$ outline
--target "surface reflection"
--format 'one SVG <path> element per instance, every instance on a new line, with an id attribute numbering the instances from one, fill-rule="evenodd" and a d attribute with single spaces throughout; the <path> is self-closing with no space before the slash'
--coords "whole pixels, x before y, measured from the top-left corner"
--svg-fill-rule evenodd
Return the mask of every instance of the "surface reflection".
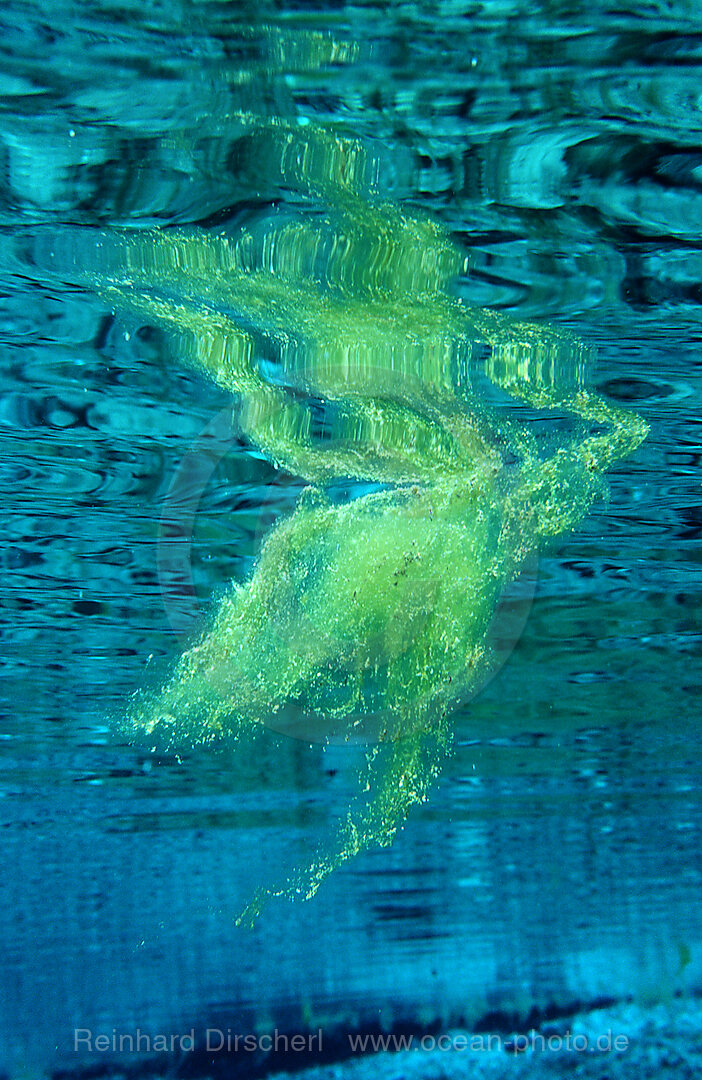
<path id="1" fill-rule="evenodd" d="M 178 356 L 239 397 L 238 429 L 276 465 L 308 483 L 295 508 L 268 534 L 249 580 L 232 586 L 203 637 L 186 650 L 163 688 L 138 695 L 128 711 L 127 730 L 163 749 L 234 740 L 265 725 L 306 740 L 355 739 L 378 742 L 367 755 L 346 819 L 312 862 L 273 893 L 310 898 L 331 870 L 371 844 L 390 844 L 412 805 L 423 801 L 449 743 L 448 713 L 483 683 L 493 659 L 486 639 L 500 596 L 542 542 L 578 525 L 601 490 L 605 469 L 638 447 L 648 429 L 640 417 L 610 404 L 587 387 L 589 352 L 583 342 L 563 331 L 508 320 L 464 305 L 451 286 L 468 261 L 437 222 L 407 213 L 377 194 L 380 163 L 369 147 L 322 125 L 242 113 L 251 130 L 246 158 L 266 161 L 268 174 L 298 194 L 298 206 L 262 211 L 226 230 L 74 231 L 35 237 L 35 262 L 88 284 L 120 312 L 165 329 Z M 313 33 L 278 40 L 280 67 L 306 56 L 310 64 L 354 56 L 354 48 Z M 547 444 L 537 438 L 526 412 L 557 411 L 563 420 Z M 361 484 L 347 500 L 331 499 L 327 486 L 341 480 Z M 516 406 L 495 412 L 480 380 Z M 267 891 L 248 906 L 242 918 L 256 917 Z"/>

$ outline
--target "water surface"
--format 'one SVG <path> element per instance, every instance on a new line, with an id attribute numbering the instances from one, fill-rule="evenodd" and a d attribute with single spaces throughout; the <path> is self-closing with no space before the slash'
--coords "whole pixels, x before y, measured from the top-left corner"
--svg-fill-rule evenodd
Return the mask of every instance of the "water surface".
<path id="1" fill-rule="evenodd" d="M 258 1024 L 362 1026 L 381 1016 L 425 1024 L 608 997 L 663 996 L 700 986 L 699 712 L 700 670 L 700 235 L 701 207 L 699 19 L 694 5 L 680 2 L 631 11 L 609 5 L 438 4 L 318 6 L 7 4 L 2 15 L 0 238 L 2 369 L 0 481 L 3 507 L 1 816 L 4 834 L 2 1042 L 5 1068 L 73 1066 L 73 1027 L 173 1030 L 219 1018 L 246 1031 Z M 333 125 L 347 136 L 368 141 L 381 164 L 380 193 L 412 213 L 429 213 L 471 256 L 457 291 L 471 303 L 569 328 L 598 348 L 595 387 L 610 400 L 639 410 L 652 428 L 645 444 L 610 475 L 610 497 L 541 559 L 531 616 L 508 663 L 456 720 L 456 752 L 428 804 L 416 810 L 394 847 L 370 852 L 338 873 L 311 904 L 272 906 L 252 936 L 237 932 L 231 920 L 273 861 L 292 865 L 310 853 L 320 826 L 345 814 L 359 749 L 309 747 L 269 731 L 247 752 L 158 757 L 114 739 L 109 726 L 135 688 L 179 654 L 158 577 L 159 516 L 180 463 L 231 397 L 170 356 L 156 326 L 121 316 L 84 286 L 52 286 L 20 241 L 38 229 L 193 226 L 211 228 L 297 206 L 295 192 L 268 170 L 244 115 Z M 265 526 L 292 506 L 301 486 L 241 440 L 211 474 L 198 505 L 192 551 L 193 580 L 204 610 L 232 578 L 250 574 Z M 319 34 L 314 64 L 309 50 L 280 64 L 281 41 Z"/>

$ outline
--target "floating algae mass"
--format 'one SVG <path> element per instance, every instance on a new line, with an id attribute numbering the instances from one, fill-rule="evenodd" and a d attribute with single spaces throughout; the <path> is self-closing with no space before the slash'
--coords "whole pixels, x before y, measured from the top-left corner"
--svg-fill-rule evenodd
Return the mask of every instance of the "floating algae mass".
<path id="1" fill-rule="evenodd" d="M 332 869 L 371 844 L 389 844 L 413 803 L 422 801 L 448 747 L 450 709 L 478 687 L 491 663 L 487 635 L 500 595 L 541 542 L 576 526 L 602 489 L 603 472 L 642 442 L 647 427 L 638 416 L 611 406 L 586 388 L 590 350 L 571 335 L 468 308 L 452 293 L 452 282 L 465 268 L 465 258 L 438 223 L 412 216 L 375 193 L 379 162 L 359 140 L 313 123 L 245 116 L 247 160 L 265 162 L 267 181 L 295 196 L 222 231 L 172 229 L 120 230 L 51 236 L 37 262 L 69 266 L 115 308 L 168 330 L 176 355 L 239 397 L 239 429 L 271 462 L 308 482 L 297 506 L 265 539 L 250 580 L 230 587 L 205 634 L 184 653 L 162 690 L 135 695 L 126 722 L 133 737 L 169 747 L 230 741 L 273 722 L 277 730 L 376 740 L 359 779 L 359 792 L 337 834 L 321 845 L 316 860 L 280 886 L 257 894 L 240 919 L 254 920 L 269 895 L 311 897 Z M 524 418 L 538 410 L 553 410 L 572 419 L 546 451 Z M 330 483 L 353 479 L 362 493 L 342 504 L 327 497 Z M 479 386 L 490 385 L 520 408 L 490 407 Z M 313 41 L 322 64 L 334 48 Z"/>

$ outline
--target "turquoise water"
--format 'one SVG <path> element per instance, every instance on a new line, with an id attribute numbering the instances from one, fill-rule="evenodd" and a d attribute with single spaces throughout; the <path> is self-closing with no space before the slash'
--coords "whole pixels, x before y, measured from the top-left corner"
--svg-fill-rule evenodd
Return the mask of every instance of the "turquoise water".
<path id="1" fill-rule="evenodd" d="M 634 12 L 604 4 L 235 5 L 222 3 L 110 5 L 10 3 L 4 7 L 0 88 L 0 290 L 3 549 L 0 821 L 3 825 L 1 1066 L 5 1071 L 75 1069 L 105 1059 L 74 1051 L 74 1029 L 175 1032 L 208 1028 L 354 1031 L 401 1021 L 417 1028 L 517 1017 L 607 999 L 667 1000 L 702 989 L 699 826 L 700 558 L 700 338 L 702 178 L 699 16 L 693 3 L 651 4 Z M 567 328 L 598 348 L 593 386 L 612 403 L 636 409 L 651 425 L 646 443 L 609 473 L 609 497 L 538 560 L 534 601 L 505 665 L 455 718 L 455 750 L 426 804 L 416 807 L 393 847 L 370 850 L 337 872 L 308 904 L 271 903 L 252 933 L 233 926 L 254 885 L 310 857 L 322 829 L 346 813 L 363 748 L 309 744 L 271 732 L 229 751 L 156 754 L 114 735 L 113 723 L 136 688 L 166 669 L 183 649 L 173 618 L 208 609 L 232 579 L 247 579 L 268 526 L 293 507 L 302 481 L 273 467 L 242 435 L 221 455 L 209 426 L 231 406 L 231 395 L 179 360 L 152 319 L 120 312 L 68 272 L 48 271 L 39 254 L 112 227 L 237 231 L 277 214 L 320 213 L 276 167 L 270 145 L 251 132 L 283 122 L 323 127 L 371 148 L 380 197 L 441 224 L 471 261 L 454 288 L 467 303 Z M 192 517 L 191 593 L 180 560 L 164 568 L 159 522 L 172 508 Z M 560 420 L 533 420 L 535 430 L 557 439 Z M 194 479 L 181 465 L 196 453 Z"/>

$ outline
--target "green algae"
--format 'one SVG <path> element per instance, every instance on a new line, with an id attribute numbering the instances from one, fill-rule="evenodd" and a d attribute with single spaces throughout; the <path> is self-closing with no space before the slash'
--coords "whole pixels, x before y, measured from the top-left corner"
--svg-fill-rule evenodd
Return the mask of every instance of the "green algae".
<path id="1" fill-rule="evenodd" d="M 45 263 L 73 262 L 75 273 L 117 310 L 166 329 L 175 355 L 238 397 L 238 429 L 276 465 L 308 483 L 296 509 L 267 536 L 249 581 L 231 586 L 203 637 L 186 650 L 161 690 L 135 694 L 125 722 L 131 737 L 170 747 L 231 741 L 269 725 L 300 737 L 375 740 L 347 818 L 313 861 L 280 886 L 258 892 L 239 920 L 251 923 L 269 896 L 311 897 L 329 872 L 367 846 L 390 843 L 414 803 L 423 801 L 450 743 L 449 712 L 479 686 L 492 662 L 487 633 L 501 595 L 543 540 L 575 527 L 602 491 L 604 470 L 634 450 L 646 434 L 645 422 L 591 392 L 586 383 L 593 350 L 565 331 L 510 320 L 465 306 L 453 292 L 453 281 L 468 265 L 465 256 L 438 223 L 413 215 L 376 194 L 379 160 L 358 140 L 315 124 L 241 114 L 249 163 L 265 162 L 266 176 L 296 194 L 294 208 L 274 208 L 232 232 L 174 229 L 114 230 L 83 236 L 69 260 L 54 237 Z M 572 420 L 546 454 L 519 409 L 495 409 L 480 390 L 482 379 L 528 409 L 567 414 Z M 277 38 L 271 47 L 280 63 L 352 62 L 354 48 L 313 34 L 309 40 Z M 341 504 L 330 501 L 324 487 L 343 478 L 384 486 Z"/>

